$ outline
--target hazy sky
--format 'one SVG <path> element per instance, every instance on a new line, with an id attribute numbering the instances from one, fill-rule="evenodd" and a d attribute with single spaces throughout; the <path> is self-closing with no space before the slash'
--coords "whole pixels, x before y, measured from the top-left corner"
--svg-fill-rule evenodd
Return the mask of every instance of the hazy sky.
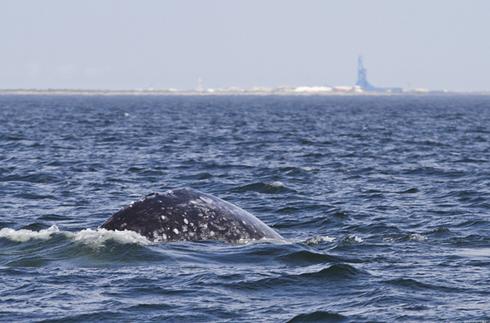
<path id="1" fill-rule="evenodd" d="M 195 88 L 198 76 L 202 78 L 205 87 L 303 85 L 352 85 L 356 79 L 356 61 L 358 53 L 363 55 L 371 83 L 382 86 L 420 87 L 455 90 L 490 90 L 490 0 L 484 0 L 316 0 L 132 0 L 86 0 L 80 1 L 58 0 L 0 0 L 0 88 L 103 88 L 116 89 L 156 87 Z"/>

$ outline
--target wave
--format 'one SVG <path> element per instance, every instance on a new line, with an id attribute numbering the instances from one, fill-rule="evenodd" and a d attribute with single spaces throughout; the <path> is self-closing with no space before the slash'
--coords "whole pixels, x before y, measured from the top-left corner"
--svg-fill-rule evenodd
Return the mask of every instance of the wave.
<path id="1" fill-rule="evenodd" d="M 341 281 L 353 280 L 368 273 L 363 271 L 345 263 L 336 263 L 318 270 L 296 273 L 283 273 L 279 276 L 273 277 L 263 278 L 256 280 L 248 280 L 239 282 L 235 282 L 232 284 L 226 284 L 229 288 L 239 289 L 254 290 L 274 288 L 283 288 L 287 285 L 295 285 L 318 284 L 322 282 L 330 282 L 335 283 Z"/>
<path id="2" fill-rule="evenodd" d="M 13 174 L 5 176 L 0 177 L 0 182 L 26 182 L 36 184 L 46 184 L 58 182 L 62 179 L 46 172 L 39 172 L 41 173 L 21 174 Z"/>
<path id="3" fill-rule="evenodd" d="M 416 241 L 423 241 L 427 240 L 427 237 L 421 234 L 417 233 L 413 233 L 409 235 L 409 240 Z"/>
<path id="4" fill-rule="evenodd" d="M 455 251 L 455 254 L 459 256 L 470 257 L 475 259 L 476 258 L 481 258 L 485 259 L 490 258 L 490 248 L 486 247 L 478 247 L 476 248 L 460 248 Z"/>
<path id="5" fill-rule="evenodd" d="M 398 278 L 384 281 L 385 283 L 396 286 L 404 288 L 420 289 L 437 290 L 447 292 L 460 292 L 464 291 L 464 288 L 453 286 L 448 286 L 432 284 L 423 282 L 410 278 Z"/>
<path id="6" fill-rule="evenodd" d="M 362 271 L 350 265 L 346 264 L 338 263 L 340 264 L 334 264 L 317 272 L 312 272 L 300 274 L 299 277 L 321 279 L 350 279 L 363 273 Z"/>
<path id="7" fill-rule="evenodd" d="M 331 262 L 340 262 L 341 258 L 340 257 L 318 252 L 307 250 L 300 250 L 283 255 L 278 257 L 281 261 L 290 264 L 304 265 L 317 264 Z"/>
<path id="8" fill-rule="evenodd" d="M 130 244 L 147 245 L 152 243 L 144 237 L 133 231 L 123 230 L 125 231 L 114 231 L 98 228 L 100 229 L 84 229 L 77 232 L 65 231 L 61 231 L 56 225 L 52 225 L 51 227 L 37 231 L 26 229 L 21 229 L 17 230 L 10 228 L 2 228 L 0 231 L 0 237 L 15 242 L 26 242 L 32 240 L 48 240 L 56 236 L 61 235 L 75 242 L 77 242 L 94 247 L 99 247 L 104 245 L 108 241 L 113 241 L 122 244 Z"/>
<path id="9" fill-rule="evenodd" d="M 383 239 L 384 242 L 392 243 L 396 243 L 410 241 L 415 241 L 420 242 L 428 240 L 427 236 L 419 233 L 400 233 L 398 234 L 392 234 L 386 235 Z"/>
<path id="10" fill-rule="evenodd" d="M 303 313 L 295 316 L 287 322 L 289 323 L 302 322 L 338 322 L 343 321 L 347 319 L 347 317 L 340 314 L 334 312 L 324 311 L 313 311 L 315 312 L 307 313 Z"/>
<path id="11" fill-rule="evenodd" d="M 294 190 L 286 186 L 283 182 L 277 181 L 271 182 L 258 182 L 241 186 L 234 189 L 233 191 L 238 192 L 246 192 L 250 191 L 267 194 L 274 194 L 288 192 L 294 192 Z"/>
<path id="12" fill-rule="evenodd" d="M 303 242 L 308 245 L 316 245 L 324 243 L 329 243 L 335 241 L 336 239 L 335 237 L 325 236 L 316 236 L 309 238 Z"/>
<path id="13" fill-rule="evenodd" d="M 418 193 L 419 191 L 419 189 L 414 187 L 412 188 L 411 188 L 401 191 L 395 193 L 402 194 L 411 194 Z"/>
<path id="14" fill-rule="evenodd" d="M 2 228 L 0 231 L 0 238 L 4 238 L 16 242 L 25 242 L 31 240 L 31 239 L 46 240 L 50 239 L 53 234 L 61 231 L 59 229 L 55 224 L 47 229 L 44 229 L 39 231 L 35 231 L 24 229 L 17 230 L 9 228 Z"/>
<path id="15" fill-rule="evenodd" d="M 96 246 L 103 245 L 106 241 L 111 240 L 123 244 L 130 244 L 147 245 L 151 243 L 150 241 L 136 232 L 127 230 L 121 231 L 114 231 L 103 229 L 85 229 L 75 233 L 65 232 L 66 235 L 74 241 L 81 242 L 85 244 Z"/>
<path id="16" fill-rule="evenodd" d="M 288 167 L 280 167 L 277 171 L 286 175 L 295 177 L 296 176 L 302 176 L 309 175 L 313 173 L 318 171 L 314 168 L 305 166 L 306 167 L 299 167 L 292 166 Z"/>
<path id="17" fill-rule="evenodd" d="M 349 234 L 342 238 L 342 243 L 348 245 L 354 244 L 358 244 L 364 242 L 364 240 L 360 237 L 356 235 L 353 234 Z"/>

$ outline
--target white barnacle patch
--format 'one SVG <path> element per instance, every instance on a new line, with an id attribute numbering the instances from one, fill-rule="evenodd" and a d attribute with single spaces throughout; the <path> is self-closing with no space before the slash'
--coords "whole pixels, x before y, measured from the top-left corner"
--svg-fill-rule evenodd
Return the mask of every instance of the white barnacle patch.
<path id="1" fill-rule="evenodd" d="M 186 219 L 188 218 L 184 218 L 183 220 L 185 224 L 189 224 L 188 220 Z"/>
<path id="2" fill-rule="evenodd" d="M 161 219 L 162 221 L 166 221 L 167 219 L 168 218 L 164 215 L 161 215 Z"/>
<path id="3" fill-rule="evenodd" d="M 216 223 L 212 223 L 212 226 L 218 230 L 223 231 L 227 230 L 226 229 L 226 227 L 224 223 L 214 222 Z M 236 230 L 236 225 L 233 225 L 233 230 Z M 220 225 L 221 224 L 223 225 Z"/>
<path id="4" fill-rule="evenodd" d="M 121 228 L 125 228 L 127 225 L 127 223 L 122 223 L 121 226 Z"/>
<path id="5" fill-rule="evenodd" d="M 161 236 L 163 241 L 166 241 L 167 240 L 167 236 L 164 232 Z"/>
<path id="6" fill-rule="evenodd" d="M 215 232 L 214 231 L 210 231 L 209 234 L 212 238 L 215 234 Z"/>
<path id="7" fill-rule="evenodd" d="M 176 228 L 175 227 L 172 231 L 176 234 L 179 234 L 179 230 Z"/>
<path id="8" fill-rule="evenodd" d="M 182 228 L 183 233 L 184 232 L 187 232 L 188 230 L 188 228 L 185 224 Z"/>
<path id="9" fill-rule="evenodd" d="M 203 229 L 208 229 L 207 223 L 201 223 L 199 226 Z"/>

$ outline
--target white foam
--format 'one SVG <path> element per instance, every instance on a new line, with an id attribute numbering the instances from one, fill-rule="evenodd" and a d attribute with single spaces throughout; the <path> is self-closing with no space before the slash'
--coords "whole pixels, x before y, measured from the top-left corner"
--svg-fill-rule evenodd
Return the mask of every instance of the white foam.
<path id="1" fill-rule="evenodd" d="M 257 239 L 249 238 L 247 239 L 243 238 L 236 241 L 234 242 L 237 244 L 245 244 L 264 243 L 284 244 L 289 244 L 294 243 L 294 242 L 286 240 L 273 238 L 263 238 Z"/>
<path id="2" fill-rule="evenodd" d="M 384 236 L 383 241 L 390 243 L 392 243 L 396 240 L 394 238 L 390 237 L 385 237 Z"/>
<path id="3" fill-rule="evenodd" d="M 427 240 L 427 237 L 424 236 L 420 234 L 416 233 L 412 234 L 409 235 L 409 240 L 419 241 L 423 241 Z"/>
<path id="4" fill-rule="evenodd" d="M 352 243 L 353 242 L 358 243 L 362 243 L 364 240 L 360 237 L 356 235 L 352 234 L 348 234 L 344 239 L 344 241 Z"/>
<path id="5" fill-rule="evenodd" d="M 9 228 L 4 228 L 0 230 L 0 238 L 5 238 L 15 242 L 25 242 L 32 239 L 47 240 L 56 234 L 61 234 L 74 241 L 93 246 L 102 246 L 106 241 L 111 240 L 124 244 L 130 243 L 144 245 L 150 244 L 150 241 L 136 232 L 127 230 L 119 231 L 114 231 L 103 229 L 86 229 L 76 232 L 64 231 L 60 231 L 56 224 L 46 229 L 35 231 L 24 229 L 17 230 Z"/>
<path id="6" fill-rule="evenodd" d="M 0 238 L 5 238 L 17 242 L 25 242 L 34 239 L 46 240 L 50 239 L 52 234 L 60 231 L 56 224 L 46 229 L 43 229 L 39 231 L 35 231 L 24 229 L 17 230 L 9 228 L 2 228 L 0 231 Z"/>
<path id="7" fill-rule="evenodd" d="M 354 240 L 352 241 L 354 241 L 358 243 L 360 243 L 364 241 L 362 238 L 356 235 L 354 235 L 350 237 Z"/>
<path id="8" fill-rule="evenodd" d="M 314 245 L 319 244 L 323 242 L 329 243 L 335 241 L 335 237 L 325 236 L 317 236 L 310 238 L 305 241 L 306 244 L 312 244 Z"/>
<path id="9" fill-rule="evenodd" d="M 63 232 L 66 236 L 74 241 L 93 246 L 101 246 L 107 242 L 108 240 L 112 240 L 122 244 L 133 244 L 146 245 L 151 243 L 150 241 L 136 232 L 128 230 L 119 231 L 119 230 L 113 231 L 100 228 L 95 230 L 91 229 L 85 229 L 78 232 Z"/>
<path id="10" fill-rule="evenodd" d="M 283 182 L 279 181 L 274 181 L 268 184 L 270 185 L 270 186 L 278 188 L 286 187 L 286 186 Z"/>

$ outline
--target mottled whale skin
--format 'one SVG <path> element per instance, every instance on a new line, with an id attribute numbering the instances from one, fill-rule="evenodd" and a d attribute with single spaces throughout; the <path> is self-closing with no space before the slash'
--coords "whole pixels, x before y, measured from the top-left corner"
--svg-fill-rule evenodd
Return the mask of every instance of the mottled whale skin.
<path id="1" fill-rule="evenodd" d="M 153 193 L 121 210 L 116 213 L 100 227 L 109 230 L 129 230 L 134 231 L 154 242 L 216 240 L 225 242 L 236 243 L 265 239 L 284 240 L 279 234 L 253 215 L 238 207 L 217 197 L 188 188 L 181 188 L 159 193 Z"/>

